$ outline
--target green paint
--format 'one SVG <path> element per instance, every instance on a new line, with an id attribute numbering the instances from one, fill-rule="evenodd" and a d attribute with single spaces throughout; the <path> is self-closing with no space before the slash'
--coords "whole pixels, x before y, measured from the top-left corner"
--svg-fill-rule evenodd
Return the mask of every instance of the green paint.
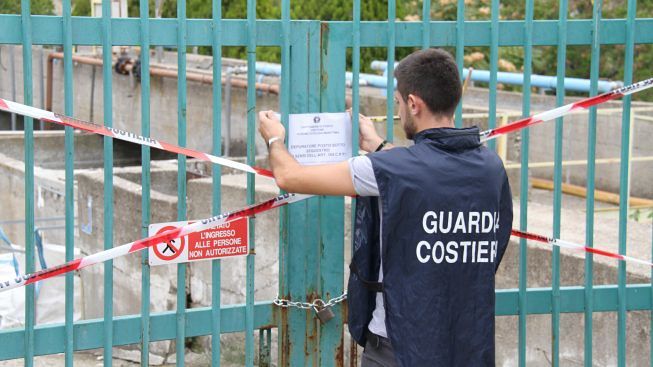
<path id="1" fill-rule="evenodd" d="M 394 75 L 395 53 L 395 42 L 396 27 L 395 23 L 396 13 L 396 0 L 388 0 L 388 17 L 387 32 L 388 36 L 387 55 L 387 67 L 386 71 L 387 75 L 386 100 L 387 111 L 386 116 L 386 140 L 392 142 L 394 138 L 393 134 L 394 130 Z"/>
<path id="2" fill-rule="evenodd" d="M 75 214 L 74 203 L 74 133 L 72 127 L 65 127 L 65 188 L 65 246 L 65 262 L 71 261 L 74 257 L 74 218 Z M 62 26 L 64 57 L 64 113 L 70 117 L 73 113 L 73 74 L 72 49 L 71 4 L 71 0 L 63 0 L 62 5 L 63 22 Z M 73 351 L 74 295 L 74 274 L 70 273 L 65 275 L 65 335 L 64 339 L 65 351 L 64 362 L 66 367 L 73 367 Z"/>
<path id="3" fill-rule="evenodd" d="M 491 0 L 491 6 L 490 41 L 490 65 L 489 100 L 488 123 L 488 128 L 491 129 L 496 127 L 496 113 L 497 91 L 497 77 L 498 67 L 499 49 L 500 27 L 499 19 L 500 7 L 500 0 Z M 496 140 L 492 140 L 487 143 L 488 148 L 494 150 L 496 147 Z M 523 27 L 520 31 L 523 35 Z"/>
<path id="4" fill-rule="evenodd" d="M 108 127 L 112 127 L 112 44 L 111 0 L 102 0 L 102 33 L 103 83 L 103 106 L 104 124 Z M 113 248 L 113 141 L 110 137 L 103 137 L 104 167 L 104 196 L 103 200 L 104 236 L 104 249 Z M 104 325 L 103 364 L 108 367 L 112 365 L 112 350 L 114 333 L 113 316 L 113 261 L 106 261 L 104 265 Z"/>
<path id="5" fill-rule="evenodd" d="M 245 318 L 246 322 L 245 339 L 245 365 L 249 367 L 254 365 L 254 328 L 253 324 L 254 314 L 253 304 L 254 300 L 255 256 L 255 219 L 250 217 L 249 220 L 249 229 L 250 253 L 247 257 L 246 282 L 246 311 Z M 256 59 L 256 38 L 257 34 L 256 9 L 256 0 L 247 0 L 247 77 L 248 85 L 255 85 L 256 79 L 255 69 Z M 251 165 L 255 165 L 255 137 L 257 133 L 256 128 L 256 92 L 255 88 L 247 88 L 247 164 Z M 253 173 L 247 174 L 247 205 L 255 203 L 255 178 Z"/>
<path id="6" fill-rule="evenodd" d="M 620 197 L 619 214 L 619 253 L 625 255 L 627 251 L 628 200 L 630 192 L 630 174 L 629 170 L 630 148 L 631 96 L 625 96 L 623 100 L 622 129 L 621 128 L 620 180 L 619 193 Z M 626 327 L 627 319 L 626 266 L 624 262 L 620 262 L 618 266 L 618 279 L 619 301 L 617 333 L 617 359 L 619 367 L 624 367 L 626 363 Z M 635 36 L 636 0 L 628 0 L 628 9 L 626 27 L 624 82 L 627 86 L 633 82 L 633 71 Z"/>
<path id="7" fill-rule="evenodd" d="M 594 220 L 595 192 L 595 179 L 596 135 L 597 113 L 596 107 L 589 109 L 588 136 L 587 196 L 586 201 L 586 245 L 593 248 Z M 593 20 L 590 69 L 590 95 L 596 95 L 598 92 L 598 84 L 600 61 L 600 22 L 602 15 L 602 0 L 594 1 L 593 14 Z M 593 308 L 591 295 L 593 282 L 593 255 L 587 254 L 585 261 L 586 275 L 585 279 L 586 293 L 585 297 L 589 301 L 585 316 L 586 327 L 585 328 L 585 346 L 589 346 L 590 350 L 585 352 L 586 357 L 585 366 L 591 366 L 593 356 L 591 355 L 592 347 L 592 312 Z"/>
<path id="8" fill-rule="evenodd" d="M 526 240 L 520 238 L 519 243 L 520 247 L 519 256 L 519 293 L 520 309 L 518 330 L 519 342 L 519 366 L 526 366 L 526 338 L 527 320 L 525 312 L 527 305 L 527 299 L 525 293 L 527 287 L 528 271 L 528 250 Z M 522 115 L 525 117 L 531 114 L 530 104 L 531 94 L 532 56 L 533 0 L 527 0 L 526 7 L 525 21 L 523 32 L 525 38 L 524 49 L 524 84 L 522 90 L 523 97 L 522 110 Z M 520 131 L 521 139 L 521 155 L 520 160 L 521 164 L 520 175 L 520 195 L 519 199 L 520 209 L 519 228 L 524 231 L 527 231 L 528 217 L 528 191 L 529 187 L 528 178 L 529 147 L 530 137 L 528 129 L 524 129 Z M 496 103 L 496 88 L 491 87 L 491 91 L 495 96 L 494 103 Z M 493 53 L 492 63 L 496 62 L 497 53 Z M 491 70 L 496 71 L 496 64 L 492 65 Z M 556 326 L 555 316 L 552 323 Z M 494 83 L 496 87 L 496 78 L 490 84 Z M 489 122 L 490 126 L 495 126 L 493 122 Z M 554 286 L 553 296 L 557 290 Z M 494 112 L 490 112 L 490 116 L 494 116 Z"/>
<path id="9" fill-rule="evenodd" d="M 177 113 L 178 139 L 178 145 L 184 147 L 186 142 L 187 92 L 186 69 L 186 57 L 187 41 L 186 0 L 179 0 L 177 4 L 177 65 L 178 75 L 177 100 L 178 104 Z M 177 329 L 176 340 L 176 366 L 181 367 L 185 365 L 185 338 L 186 330 L 185 326 L 186 322 L 185 318 L 186 298 L 186 276 L 187 264 L 181 263 L 177 265 L 177 297 L 176 301 L 177 305 L 176 324 Z M 186 200 L 187 196 L 186 177 L 186 156 L 179 154 L 178 159 L 177 190 L 177 220 L 187 220 L 187 205 Z"/>
<path id="10" fill-rule="evenodd" d="M 24 118 L 24 136 L 25 198 L 25 272 L 31 273 L 35 270 L 34 261 L 34 143 L 33 118 Z M 32 73 L 32 24 L 30 14 L 30 0 L 21 0 L 21 25 L 20 34 L 22 43 L 24 98 L 24 103 L 31 106 L 33 102 Z M 24 363 L 26 367 L 33 367 L 34 350 L 35 302 L 35 285 L 27 285 L 25 289 L 25 330 L 26 328 Z"/>
<path id="11" fill-rule="evenodd" d="M 150 49 L 149 4 L 148 0 L 140 0 L 141 46 L 141 128 L 141 135 L 150 137 Z M 141 365 L 145 366 L 149 365 L 150 317 L 150 269 L 148 261 L 149 251 L 141 251 L 141 313 L 142 317 L 141 332 L 142 337 L 141 346 Z M 151 189 L 150 147 L 142 146 L 141 151 L 142 166 L 141 177 L 141 208 L 142 212 L 141 221 L 141 237 L 146 237 L 150 234 L 148 229 L 151 219 L 150 203 Z"/>
<path id="12" fill-rule="evenodd" d="M 62 45 L 62 33 L 56 30 L 61 27 L 61 17 L 51 16 L 32 16 L 33 26 L 33 44 Z M 101 45 L 101 19 L 82 17 L 72 17 L 73 45 Z M 113 30 L 112 38 L 114 44 L 140 46 L 140 20 L 136 18 L 117 18 L 111 20 Z M 374 21 L 359 22 L 359 47 L 387 47 L 386 22 Z M 151 46 L 162 46 L 175 47 L 177 40 L 177 26 L 174 19 L 151 19 Z M 212 46 L 211 20 L 192 19 L 187 22 L 187 46 Z M 491 22 L 487 21 L 465 22 L 464 38 L 466 47 L 479 46 L 490 46 Z M 558 20 L 536 20 L 533 25 L 533 46 L 557 46 L 558 38 Z M 431 47 L 456 46 L 456 21 L 431 21 Z M 282 32 L 281 20 L 257 20 L 257 46 L 282 46 L 283 40 L 279 36 Z M 422 22 L 407 22 L 396 29 L 396 47 L 422 47 L 423 26 Z M 247 46 L 246 34 L 247 20 L 228 19 L 223 21 L 223 46 Z M 498 46 L 523 46 L 524 40 L 523 30 L 525 21 L 498 21 L 501 32 L 498 36 Z M 608 19 L 601 22 L 601 45 L 624 44 L 626 39 L 626 21 L 622 19 Z M 20 15 L 0 15 L 0 44 L 22 44 Z M 567 38 L 569 46 L 591 44 L 591 20 L 575 20 L 568 21 Z M 653 44 L 653 19 L 638 19 L 633 21 L 638 31 L 633 36 L 636 43 Z M 351 22 L 328 22 L 332 31 L 342 32 L 350 35 L 354 27 Z M 353 37 L 348 37 L 347 47 L 353 47 Z"/>
<path id="13" fill-rule="evenodd" d="M 423 0 L 422 19 L 422 49 L 430 48 L 430 37 L 431 5 L 431 0 Z"/>
<path id="14" fill-rule="evenodd" d="M 213 42 L 212 46 L 213 56 L 213 68 L 214 82 L 212 86 L 213 108 L 213 148 L 212 153 L 217 156 L 221 156 L 222 137 L 221 139 L 222 123 L 221 117 L 222 113 L 222 85 L 220 76 L 222 73 L 222 34 L 221 30 L 222 26 L 221 0 L 212 0 L 212 28 Z M 212 289 L 211 302 L 212 306 L 211 321 L 212 326 L 211 331 L 211 348 L 212 366 L 216 367 L 220 365 L 221 348 L 220 335 L 222 330 L 221 319 L 221 260 L 212 260 L 212 267 L 211 271 L 212 277 Z M 220 165 L 212 165 L 212 214 L 217 216 L 221 211 L 221 183 L 222 171 Z"/>
<path id="15" fill-rule="evenodd" d="M 455 53 L 456 60 L 461 76 L 462 76 L 464 65 L 465 30 L 465 0 L 458 0 L 456 27 L 456 55 Z M 455 126 L 459 128 L 463 126 L 462 115 L 462 108 L 463 102 L 462 99 L 456 109 L 455 116 Z"/>

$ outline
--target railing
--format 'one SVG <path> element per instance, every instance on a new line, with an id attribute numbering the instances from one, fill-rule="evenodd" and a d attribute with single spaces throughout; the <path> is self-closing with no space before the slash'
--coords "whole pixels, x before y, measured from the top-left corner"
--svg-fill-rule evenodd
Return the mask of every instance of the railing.
<path id="1" fill-rule="evenodd" d="M 566 50 L 570 45 L 591 47 L 591 96 L 597 93 L 601 45 L 624 45 L 625 55 L 624 85 L 632 82 L 634 44 L 653 44 L 653 19 L 636 19 L 636 0 L 628 0 L 626 19 L 601 19 L 602 0 L 594 1 L 593 19 L 567 20 L 568 0 L 559 0 L 560 14 L 557 20 L 533 20 L 534 0 L 527 0 L 523 21 L 499 20 L 499 0 L 491 0 L 491 18 L 487 21 L 465 21 L 465 1 L 459 0 L 457 21 L 431 21 L 431 3 L 424 2 L 422 22 L 395 22 L 395 0 L 389 0 L 388 21 L 361 21 L 361 0 L 353 1 L 353 21 L 290 20 L 290 0 L 281 0 L 281 20 L 256 20 L 256 0 L 247 0 L 247 19 L 222 19 L 220 1 L 212 0 L 212 19 L 186 19 L 186 1 L 177 1 L 177 19 L 150 19 L 148 0 L 140 0 L 140 18 L 111 19 L 111 1 L 104 0 L 101 18 L 71 17 L 71 0 L 63 0 L 63 16 L 31 16 L 29 0 L 22 0 L 21 15 L 0 15 L 0 44 L 22 44 L 24 79 L 24 103 L 32 104 L 32 45 L 63 46 L 65 114 L 73 116 L 73 83 L 73 45 L 102 46 L 104 124 L 112 126 L 112 70 L 111 49 L 113 45 L 140 46 L 143 51 L 158 46 L 177 48 L 177 97 L 178 145 L 186 145 L 186 48 L 205 45 L 213 48 L 213 75 L 221 74 L 222 46 L 246 46 L 248 86 L 256 84 L 255 66 L 257 46 L 272 46 L 281 48 L 280 112 L 286 124 L 290 113 L 345 110 L 347 50 L 352 50 L 353 144 L 357 153 L 358 132 L 360 48 L 382 47 L 387 49 L 388 80 L 391 84 L 396 47 L 456 47 L 455 56 L 462 71 L 465 46 L 490 47 L 489 128 L 497 125 L 497 79 L 499 48 L 511 46 L 524 48 L 524 78 L 522 115 L 531 115 L 531 87 L 533 47 L 557 46 L 557 104 L 563 105 Z M 212 365 L 220 365 L 220 334 L 235 332 L 245 332 L 245 365 L 254 365 L 256 328 L 260 330 L 260 364 L 270 360 L 271 328 L 278 327 L 279 365 L 343 365 L 343 306 L 335 306 L 336 317 L 329 323 L 319 324 L 312 313 L 297 309 L 279 309 L 270 301 L 254 303 L 255 219 L 250 219 L 250 254 L 247 258 L 246 304 L 220 307 L 220 260 L 212 262 L 212 307 L 186 309 L 186 264 L 177 265 L 177 310 L 159 313 L 150 313 L 150 272 L 145 251 L 142 256 L 141 314 L 113 317 L 113 264 L 104 263 L 104 319 L 73 321 L 73 274 L 66 274 L 65 323 L 61 325 L 35 325 L 34 286 L 25 287 L 25 328 L 0 331 L 0 359 L 23 358 L 26 366 L 33 366 L 35 356 L 64 352 L 66 366 L 72 366 L 75 351 L 103 348 L 105 365 L 112 364 L 112 347 L 133 344 L 141 345 L 141 364 L 149 364 L 149 344 L 161 340 L 176 340 L 177 365 L 184 365 L 185 339 L 203 334 L 212 336 Z M 560 365 L 560 319 L 562 313 L 584 313 L 584 364 L 593 365 L 593 315 L 598 312 L 615 312 L 618 319 L 616 331 L 618 366 L 627 365 L 626 334 L 628 310 L 652 310 L 653 296 L 650 284 L 627 284 L 625 263 L 619 263 L 616 285 L 594 286 L 592 255 L 585 257 L 585 283 L 561 288 L 559 248 L 552 249 L 552 282 L 549 288 L 528 289 L 528 248 L 525 240 L 519 240 L 519 288 L 497 290 L 497 315 L 517 315 L 519 366 L 527 365 L 527 323 L 530 315 L 551 314 L 551 363 Z M 344 225 L 345 199 L 322 196 L 281 209 L 279 248 L 279 296 L 299 302 L 333 298 L 344 292 Z M 25 226 L 26 272 L 34 272 L 34 149 L 33 120 L 25 118 Z M 624 98 L 620 164 L 619 253 L 626 254 L 629 181 L 630 97 Z M 66 260 L 72 260 L 74 247 L 73 130 L 67 126 L 65 136 L 65 232 Z M 592 247 L 594 228 L 594 190 L 597 115 L 595 107 L 589 114 L 587 165 L 586 244 Z M 104 137 L 104 248 L 114 247 L 113 232 L 114 200 L 112 188 L 113 154 L 111 138 Z M 555 122 L 553 237 L 560 236 L 562 202 L 563 120 Z M 513 227 L 528 229 L 529 130 L 521 132 L 519 217 Z M 151 128 L 149 52 L 141 52 L 141 134 L 149 137 Z M 150 220 L 150 148 L 142 147 L 142 234 L 145 238 Z M 222 100 L 220 83 L 213 83 L 212 154 L 220 155 Z M 254 164 L 256 89 L 247 88 L 247 163 Z M 179 154 L 177 184 L 178 220 L 186 219 L 186 157 Z M 221 167 L 214 166 L 211 207 L 214 215 L 221 211 Z M 247 204 L 254 204 L 255 178 L 247 175 Z M 387 107 L 388 121 L 393 121 L 394 112 L 390 97 Z M 385 133 L 390 141 L 393 137 L 393 125 L 389 122 Z M 456 113 L 458 127 L 462 124 L 462 107 Z M 351 348 L 349 360 L 356 361 L 356 348 Z"/>

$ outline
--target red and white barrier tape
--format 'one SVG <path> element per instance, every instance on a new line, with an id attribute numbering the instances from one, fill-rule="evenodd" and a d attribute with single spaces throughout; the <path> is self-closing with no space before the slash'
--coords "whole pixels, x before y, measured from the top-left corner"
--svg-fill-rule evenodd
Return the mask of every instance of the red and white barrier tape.
<path id="1" fill-rule="evenodd" d="M 245 172 L 257 174 L 268 177 L 273 177 L 270 171 L 220 157 L 188 148 L 184 148 L 179 146 L 111 127 L 107 127 L 40 109 L 4 99 L 0 98 L 0 110 L 25 116 L 34 118 L 45 122 L 49 122 L 60 125 L 69 126 L 84 131 L 158 149 L 177 154 L 181 154 L 204 161 L 236 169 Z"/>
<path id="2" fill-rule="evenodd" d="M 485 141 L 493 139 L 500 135 L 516 131 L 538 123 L 555 119 L 568 114 L 573 111 L 580 109 L 587 109 L 593 106 L 647 89 L 653 87 L 653 78 L 650 78 L 603 94 L 588 98 L 531 116 L 497 128 L 488 130 L 481 132 L 481 141 Z"/>
<path id="3" fill-rule="evenodd" d="M 157 244 L 173 240 L 191 233 L 196 232 L 231 222 L 237 219 L 251 216 L 298 201 L 306 199 L 310 195 L 290 194 L 285 194 L 261 203 L 235 211 L 225 213 L 209 218 L 175 229 L 169 230 L 153 236 L 96 253 L 92 255 L 74 260 L 61 265 L 0 282 L 0 292 L 30 284 L 89 266 L 107 261 L 131 253 L 137 252 Z"/>
<path id="4" fill-rule="evenodd" d="M 637 263 L 649 266 L 653 266 L 652 262 L 647 261 L 632 257 L 587 246 L 549 237 L 513 229 L 511 232 L 513 236 L 535 241 L 573 250 L 576 250 L 603 256 L 624 261 Z"/>
<path id="5" fill-rule="evenodd" d="M 54 267 L 18 277 L 12 280 L 0 282 L 0 292 L 36 282 L 145 249 L 159 243 L 172 240 L 188 234 L 217 226 L 244 217 L 248 217 L 265 211 L 309 198 L 314 195 L 286 194 L 259 204 L 199 221 L 189 225 L 107 250 Z M 272 177 L 271 172 L 216 156 L 162 142 L 118 129 L 109 128 L 25 105 L 0 98 L 0 110 L 66 126 L 126 141 L 192 157 L 251 173 Z M 537 123 L 554 119 L 580 108 L 586 108 L 653 87 L 653 78 L 603 94 L 586 99 L 523 119 L 502 127 L 481 132 L 481 140 L 486 141 L 500 135 L 510 133 Z M 626 261 L 630 261 L 653 266 L 650 262 L 626 256 L 529 233 L 513 230 L 513 235 L 558 246 L 577 249 Z"/>

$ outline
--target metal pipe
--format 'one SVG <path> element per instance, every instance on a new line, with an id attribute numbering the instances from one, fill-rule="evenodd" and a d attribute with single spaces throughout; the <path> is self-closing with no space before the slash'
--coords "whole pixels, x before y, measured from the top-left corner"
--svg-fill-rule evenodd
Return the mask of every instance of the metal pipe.
<path id="1" fill-rule="evenodd" d="M 231 116 L 232 112 L 231 103 L 232 74 L 232 69 L 228 69 L 226 74 L 225 93 L 225 103 L 226 125 L 226 138 L 224 142 L 224 146 L 225 150 L 224 153 L 226 156 L 230 156 L 231 134 Z"/>
<path id="2" fill-rule="evenodd" d="M 371 74 L 360 73 L 359 76 L 360 81 L 360 85 L 365 85 L 373 87 L 382 88 L 386 88 L 387 84 L 386 76 L 382 76 Z M 265 75 L 280 76 L 281 74 L 281 65 L 272 63 L 264 62 L 258 62 L 256 65 L 256 73 Z M 346 81 L 348 85 L 351 85 L 353 76 L 351 72 L 346 72 Z M 395 87 L 396 85 L 396 79 L 395 81 Z"/>
<path id="3" fill-rule="evenodd" d="M 53 96 L 53 63 L 55 59 L 59 59 L 63 60 L 64 56 L 63 53 L 56 52 L 48 54 L 47 63 L 46 93 L 46 98 L 45 109 L 52 112 Z M 89 65 L 100 66 L 104 65 L 103 64 L 102 60 L 90 57 L 80 56 L 74 54 L 72 58 L 74 62 Z"/>
<path id="4" fill-rule="evenodd" d="M 11 90 L 12 100 L 16 101 L 16 80 L 15 63 L 14 46 L 9 46 L 10 67 L 11 83 Z M 11 113 L 11 127 L 12 131 L 17 130 L 17 117 L 15 113 Z"/>
<path id="5" fill-rule="evenodd" d="M 56 221 L 60 221 L 65 220 L 65 216 L 58 216 L 56 217 L 52 217 L 34 218 L 34 222 L 41 222 Z M 24 219 L 16 219 L 14 220 L 0 220 L 0 225 L 15 224 L 23 224 L 27 221 Z"/>
<path id="6" fill-rule="evenodd" d="M 40 104 L 41 108 L 44 108 L 45 99 L 44 92 L 44 72 L 43 61 L 44 49 L 41 44 L 38 49 L 38 56 L 39 84 Z M 44 130 L 46 124 L 42 121 L 39 121 L 39 129 Z"/>
<path id="7" fill-rule="evenodd" d="M 63 59 L 63 53 L 56 52 L 48 54 L 46 93 L 46 110 L 52 111 L 53 87 L 53 59 Z M 187 80 L 208 84 L 213 84 L 213 76 L 207 74 L 192 72 L 187 72 Z M 153 66 L 150 70 L 150 75 L 168 78 L 177 78 L 178 71 L 174 69 L 154 68 Z M 90 57 L 74 55 L 72 61 L 82 64 L 98 66 L 104 65 L 101 59 Z M 255 83 L 256 90 L 278 95 L 279 93 L 279 86 L 274 84 L 262 83 Z M 247 89 L 248 85 L 246 80 L 232 78 L 231 85 L 238 88 Z M 133 70 L 134 64 L 133 62 L 124 66 L 124 70 L 130 72 Z M 226 78 L 221 78 L 222 83 L 226 83 Z M 12 98 L 15 100 L 15 96 Z"/>
<path id="8" fill-rule="evenodd" d="M 586 92 L 590 90 L 590 80 L 586 79 L 566 77 L 564 81 L 565 90 L 582 92 Z M 531 85 L 535 87 L 555 90 L 557 85 L 557 77 L 533 74 L 531 80 Z M 523 73 L 497 72 L 498 83 L 517 85 L 524 85 L 524 77 Z M 598 81 L 599 92 L 607 92 L 624 86 L 623 81 Z M 490 82 L 490 72 L 487 70 L 481 70 L 475 69 L 471 80 L 475 82 Z M 371 63 L 372 70 L 385 71 L 388 62 L 376 60 Z M 463 78 L 467 77 L 469 69 L 463 69 Z"/>

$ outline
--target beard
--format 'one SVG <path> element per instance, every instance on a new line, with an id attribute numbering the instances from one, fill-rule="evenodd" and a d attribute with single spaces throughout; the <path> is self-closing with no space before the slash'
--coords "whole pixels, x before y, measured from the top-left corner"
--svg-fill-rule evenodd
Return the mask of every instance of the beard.
<path id="1" fill-rule="evenodd" d="M 407 139 L 412 140 L 413 140 L 414 137 L 416 133 L 416 127 L 415 122 L 411 115 L 407 113 L 405 113 L 402 120 L 403 120 L 403 128 Z"/>

